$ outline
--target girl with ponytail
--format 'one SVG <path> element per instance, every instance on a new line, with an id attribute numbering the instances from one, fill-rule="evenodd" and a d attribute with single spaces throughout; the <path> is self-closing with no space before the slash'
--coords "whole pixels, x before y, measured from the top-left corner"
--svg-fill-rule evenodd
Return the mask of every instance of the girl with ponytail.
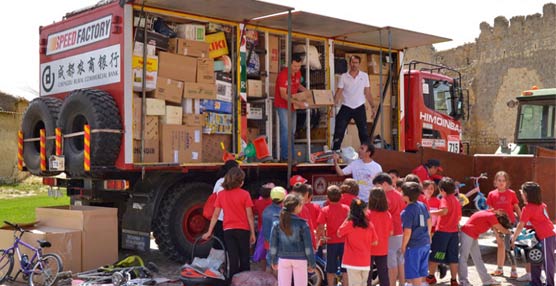
<path id="1" fill-rule="evenodd" d="M 294 286 L 303 286 L 307 285 L 308 276 L 307 272 L 312 271 L 315 266 L 315 257 L 312 245 L 309 227 L 306 221 L 298 216 L 301 211 L 303 206 L 302 199 L 299 195 L 293 194 L 288 194 L 283 201 L 283 206 L 279 216 L 279 221 L 275 221 L 271 230 L 270 249 L 270 256 L 272 268 L 278 271 L 278 286 L 291 285 L 293 275 Z"/>

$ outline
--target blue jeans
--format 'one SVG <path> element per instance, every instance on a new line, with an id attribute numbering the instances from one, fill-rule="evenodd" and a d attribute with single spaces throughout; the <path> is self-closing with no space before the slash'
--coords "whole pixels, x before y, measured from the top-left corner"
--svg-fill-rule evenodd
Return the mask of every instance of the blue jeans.
<path id="1" fill-rule="evenodd" d="M 280 137 L 280 154 L 279 158 L 284 161 L 288 159 L 288 118 L 288 110 L 285 108 L 276 108 L 279 120 L 279 124 L 280 128 L 279 130 L 280 134 L 279 139 Z M 292 128 L 291 150 L 292 156 L 294 153 L 294 140 L 296 125 L 296 110 L 291 110 Z"/>

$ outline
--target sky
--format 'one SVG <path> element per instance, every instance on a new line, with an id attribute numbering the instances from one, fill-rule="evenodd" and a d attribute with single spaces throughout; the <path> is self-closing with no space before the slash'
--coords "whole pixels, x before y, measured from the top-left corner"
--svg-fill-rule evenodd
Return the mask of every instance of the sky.
<path id="1" fill-rule="evenodd" d="M 438 0 L 404 0 L 382 1 L 355 0 L 264 0 L 291 7 L 296 9 L 380 27 L 390 26 L 449 38 L 453 41 L 434 45 L 437 50 L 445 50 L 475 41 L 480 33 L 479 24 L 485 21 L 492 26 L 496 16 L 505 16 L 508 20 L 514 16 L 542 13 L 542 6 L 552 0 L 472 0 L 468 1 Z M 39 82 L 39 26 L 59 21 L 66 13 L 98 2 L 98 0 L 43 0 L 41 1 L 2 1 L 0 6 L 4 12 L 0 20 L 0 34 L 3 40 L 0 46 L 0 54 L 2 58 L 2 67 L 0 71 L 0 91 L 30 99 L 38 96 Z"/>

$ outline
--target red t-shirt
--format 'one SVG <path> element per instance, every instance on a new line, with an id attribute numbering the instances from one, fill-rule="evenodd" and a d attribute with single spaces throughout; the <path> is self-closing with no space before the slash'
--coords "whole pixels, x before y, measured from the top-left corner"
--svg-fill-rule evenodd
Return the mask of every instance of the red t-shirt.
<path id="1" fill-rule="evenodd" d="M 426 180 L 433 180 L 428 171 L 424 165 L 421 165 L 419 166 L 413 170 L 412 171 L 411 173 L 417 175 L 419 178 L 421 182 L 421 183 Z"/>
<path id="2" fill-rule="evenodd" d="M 342 261 L 342 266 L 351 266 L 351 268 L 357 268 L 362 270 L 369 269 L 370 265 L 371 251 L 371 244 L 377 241 L 378 239 L 374 226 L 370 221 L 368 228 L 354 227 L 352 221 L 346 220 L 338 230 L 339 237 L 345 237 L 344 250 Z"/>
<path id="3" fill-rule="evenodd" d="M 369 219 L 374 225 L 378 240 L 378 245 L 371 247 L 372 256 L 383 256 L 388 254 L 388 239 L 391 234 L 393 229 L 392 222 L 392 217 L 388 211 L 381 212 L 375 211 L 369 211 Z"/>
<path id="4" fill-rule="evenodd" d="M 345 220 L 349 213 L 350 209 L 343 204 L 338 202 L 332 203 L 322 209 L 318 218 L 317 223 L 319 225 L 326 224 L 326 235 L 328 238 L 327 243 L 343 243 L 345 239 L 337 237 L 337 231 L 340 226 Z"/>
<path id="5" fill-rule="evenodd" d="M 309 227 L 313 247 L 314 249 L 316 245 L 316 241 L 315 234 L 316 226 L 311 218 L 311 212 L 308 206 L 308 204 L 304 204 L 302 209 L 298 216 L 303 219 L 307 222 Z"/>
<path id="6" fill-rule="evenodd" d="M 445 208 L 449 211 L 445 215 L 439 216 L 436 228 L 436 231 L 449 232 L 458 232 L 458 227 L 462 214 L 461 205 L 457 199 L 454 194 L 450 194 L 440 200 L 440 210 Z"/>
<path id="7" fill-rule="evenodd" d="M 341 198 L 339 202 L 350 207 L 351 203 L 353 199 L 357 198 L 357 196 L 350 193 L 342 193 L 342 194 Z"/>
<path id="8" fill-rule="evenodd" d="M 421 193 L 418 198 L 418 201 L 422 202 L 425 206 L 428 209 L 426 210 L 430 210 L 430 208 L 428 204 L 428 202 L 425 195 L 422 193 Z"/>
<path id="9" fill-rule="evenodd" d="M 486 210 L 484 211 L 479 211 L 473 214 L 466 223 L 461 229 L 467 235 L 474 239 L 478 239 L 480 235 L 485 232 L 489 229 L 494 225 L 498 223 L 496 216 L 491 210 Z"/>
<path id="10" fill-rule="evenodd" d="M 386 196 L 388 204 L 388 212 L 391 214 L 393 227 L 393 235 L 401 235 L 403 231 L 402 230 L 401 213 L 406 206 L 406 204 L 402 196 L 399 192 L 394 189 L 386 191 Z"/>
<path id="11" fill-rule="evenodd" d="M 490 191 L 486 200 L 487 205 L 496 210 L 502 210 L 506 212 L 511 222 L 515 224 L 516 220 L 514 213 L 514 206 L 519 203 L 518 199 L 514 191 L 508 188 L 506 191 L 501 192 L 497 189 Z"/>
<path id="12" fill-rule="evenodd" d="M 316 226 L 318 225 L 317 220 L 318 222 L 318 218 L 321 212 L 321 208 L 318 204 L 314 203 L 308 203 L 306 204 L 309 210 L 310 215 L 313 225 Z"/>
<path id="13" fill-rule="evenodd" d="M 284 67 L 278 75 L 275 86 L 275 97 L 274 106 L 278 108 L 282 108 L 287 109 L 287 99 L 282 98 L 280 94 L 280 87 L 287 89 L 288 81 L 288 69 Z M 291 84 L 292 82 L 291 91 L 292 95 L 299 92 L 298 91 L 301 84 L 301 72 L 296 73 L 291 75 Z M 293 110 L 293 104 L 292 107 Z"/>
<path id="14" fill-rule="evenodd" d="M 248 192 L 240 188 L 236 188 L 231 190 L 224 190 L 219 192 L 215 203 L 215 207 L 220 208 L 224 211 L 225 214 L 223 222 L 223 229 L 226 230 L 235 229 L 250 230 L 247 215 L 246 208 L 253 207 L 253 203 Z"/>
<path id="15" fill-rule="evenodd" d="M 431 210 L 435 209 L 439 209 L 440 207 L 440 200 L 436 197 L 433 196 L 427 200 L 426 200 L 428 205 Z"/>
<path id="16" fill-rule="evenodd" d="M 531 222 L 533 229 L 535 229 L 536 234 L 540 241 L 541 240 L 556 235 L 553 224 L 550 220 L 547 210 L 546 204 L 539 205 L 537 204 L 527 203 L 524 207 L 522 211 L 521 222 L 526 223 Z"/>
<path id="17" fill-rule="evenodd" d="M 257 222 L 258 220 L 257 226 L 257 230 L 260 230 L 262 227 L 262 214 L 265 208 L 271 204 L 273 200 L 269 198 L 271 197 L 264 199 L 266 198 L 259 197 L 258 199 L 253 201 L 254 206 L 253 207 L 253 214 L 258 217 Z"/>

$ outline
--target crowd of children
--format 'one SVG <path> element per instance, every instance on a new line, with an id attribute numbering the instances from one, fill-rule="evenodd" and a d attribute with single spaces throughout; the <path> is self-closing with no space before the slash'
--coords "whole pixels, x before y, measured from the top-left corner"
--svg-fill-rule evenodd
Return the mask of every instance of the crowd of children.
<path id="1" fill-rule="evenodd" d="M 303 177 L 296 175 L 290 179 L 291 191 L 270 183 L 261 186 L 259 198 L 252 201 L 247 191 L 241 189 L 245 175 L 238 167 L 231 167 L 224 177 L 222 185 L 224 191 L 218 195 L 209 229 L 203 238 L 208 239 L 212 234 L 221 211 L 227 214 L 223 218 L 223 237 L 229 253 L 231 275 L 249 269 L 249 245 L 255 243 L 255 231 L 259 234 L 256 252 L 264 268 L 278 276 L 278 285 L 307 285 L 308 274 L 316 268 L 316 253 L 326 247 L 326 276 L 329 286 L 341 281 L 342 285 L 372 285 L 370 274 L 374 264 L 380 286 L 411 285 L 419 286 L 437 284 L 435 272 L 441 263 L 449 267 L 451 286 L 469 286 L 468 259 L 470 255 L 483 285 L 501 285 L 493 276 L 502 276 L 506 245 L 513 247 L 522 228 L 526 226 L 535 230 L 544 252 L 543 263 L 531 265 L 531 272 L 518 278 L 516 264 L 511 264 L 510 278 L 522 281 L 530 278 L 531 286 L 541 286 L 541 271 L 545 272 L 547 286 L 554 286 L 556 232 L 547 214 L 546 205 L 542 202 L 541 187 L 532 181 L 521 185 L 521 195 L 526 206 L 520 209 L 516 193 L 509 188 L 510 183 L 508 173 L 501 171 L 494 178 L 495 189 L 489 193 L 487 201 L 490 210 L 477 211 L 461 226 L 462 203 L 458 196 L 460 183 L 448 177 L 442 177 L 437 184 L 431 180 L 420 181 L 419 177 L 411 174 L 401 179 L 395 169 L 377 174 L 373 179 L 367 200 L 360 198 L 358 182 L 348 177 L 341 186 L 329 185 L 326 194 L 327 200 L 322 208 L 311 200 L 312 188 Z M 489 230 L 494 231 L 498 244 L 497 269 L 489 273 L 483 263 L 478 243 L 479 235 Z M 255 229 L 253 214 L 259 218 Z M 513 237 L 510 230 L 517 225 Z M 336 273 L 342 273 L 339 279 Z"/>

